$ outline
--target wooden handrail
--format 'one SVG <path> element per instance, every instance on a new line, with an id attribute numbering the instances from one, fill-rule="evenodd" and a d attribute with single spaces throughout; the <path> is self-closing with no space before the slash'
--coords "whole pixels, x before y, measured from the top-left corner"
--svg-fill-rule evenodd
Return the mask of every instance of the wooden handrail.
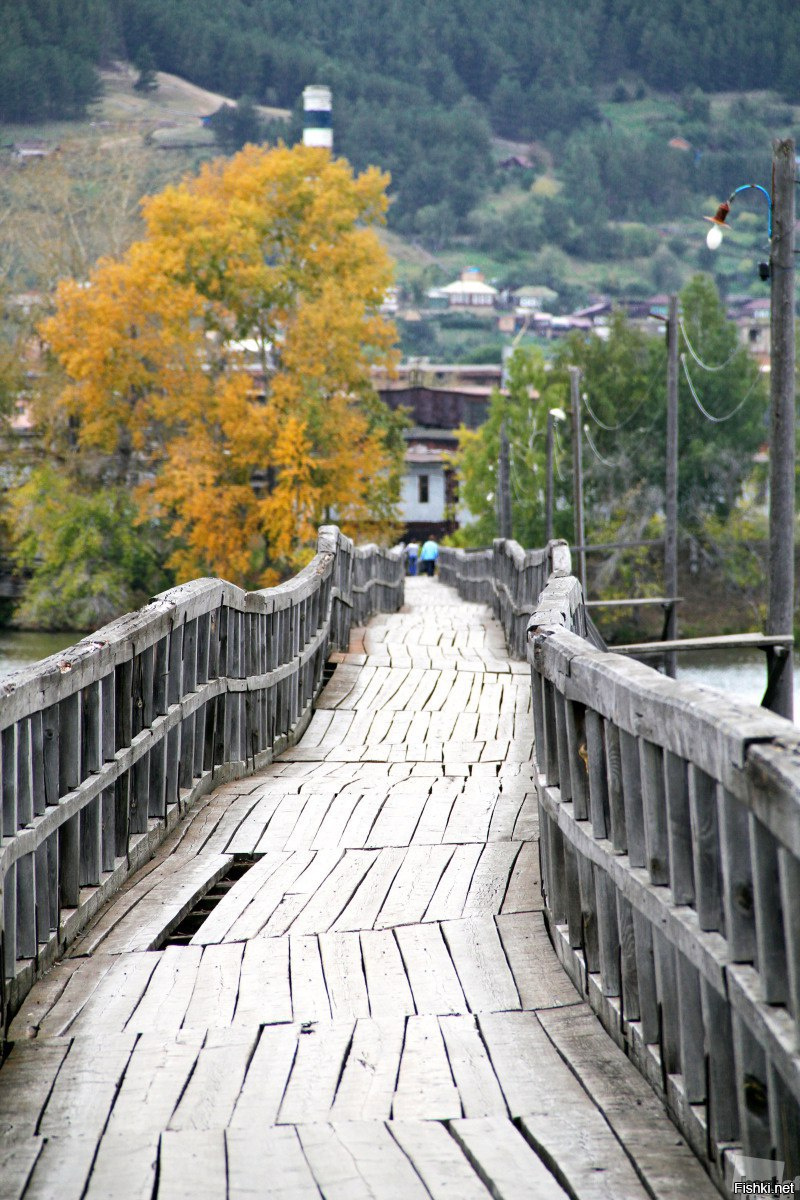
<path id="1" fill-rule="evenodd" d="M 566 969 L 605 1025 L 662 1096 L 674 1118 L 719 1185 L 724 1186 L 726 1158 L 733 1150 L 786 1162 L 786 1179 L 800 1172 L 800 729 L 766 710 L 700 686 L 676 681 L 619 653 L 598 651 L 574 632 L 580 583 L 550 580 L 531 621 L 528 660 L 532 669 L 543 889 L 553 942 Z M 789 648 L 792 638 L 756 634 L 640 644 L 628 652 L 701 649 L 721 645 L 753 645 L 772 653 Z"/>
<path id="2" fill-rule="evenodd" d="M 6 1024 L 37 975 L 53 962 L 110 894 L 149 856 L 168 831 L 199 796 L 225 780 L 253 772 L 299 737 L 309 720 L 330 651 L 347 649 L 351 624 L 364 622 L 372 611 L 396 611 L 403 603 L 403 558 L 399 551 L 355 547 L 334 525 L 320 529 L 317 554 L 308 566 L 280 586 L 249 593 L 222 580 L 202 579 L 174 588 L 73 646 L 0 681 L 0 939 L 2 1015 Z"/>

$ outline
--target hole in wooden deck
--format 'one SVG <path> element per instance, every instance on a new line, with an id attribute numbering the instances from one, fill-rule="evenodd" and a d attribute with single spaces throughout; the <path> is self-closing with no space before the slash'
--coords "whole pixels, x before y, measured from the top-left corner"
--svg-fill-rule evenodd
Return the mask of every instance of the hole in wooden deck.
<path id="1" fill-rule="evenodd" d="M 338 665 L 338 663 L 329 659 L 325 663 L 323 667 L 322 678 L 322 689 L 329 683 L 335 672 Z"/>
<path id="2" fill-rule="evenodd" d="M 214 909 L 233 887 L 260 859 L 260 855 L 248 855 L 234 858 L 224 872 L 208 890 L 196 900 L 192 907 L 179 923 L 154 949 L 163 949 L 169 946 L 187 946 Z"/>

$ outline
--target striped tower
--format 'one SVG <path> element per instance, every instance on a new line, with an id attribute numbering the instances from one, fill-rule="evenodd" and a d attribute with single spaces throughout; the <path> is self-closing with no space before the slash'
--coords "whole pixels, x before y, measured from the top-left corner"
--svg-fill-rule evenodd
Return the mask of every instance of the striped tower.
<path id="1" fill-rule="evenodd" d="M 332 130 L 332 110 L 331 89 L 323 85 L 308 85 L 303 92 L 304 122 L 303 141 L 305 145 L 324 147 L 332 150 L 333 141 Z"/>

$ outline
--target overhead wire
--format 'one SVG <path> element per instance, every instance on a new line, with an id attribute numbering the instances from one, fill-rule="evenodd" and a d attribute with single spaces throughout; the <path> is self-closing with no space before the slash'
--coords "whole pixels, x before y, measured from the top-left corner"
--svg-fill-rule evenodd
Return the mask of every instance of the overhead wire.
<path id="1" fill-rule="evenodd" d="M 642 408 L 650 396 L 643 398 L 633 411 L 624 420 L 615 425 L 609 425 L 603 422 L 594 412 L 589 401 L 588 395 L 584 393 L 582 399 L 588 414 L 595 423 L 602 429 L 608 432 L 616 432 L 624 428 L 629 424 Z"/>
<path id="2" fill-rule="evenodd" d="M 599 451 L 594 443 L 588 426 L 584 426 L 584 432 L 589 446 L 596 458 L 601 464 L 611 469 L 615 469 L 619 468 L 621 464 L 619 461 L 615 462 L 606 459 Z"/>
<path id="3" fill-rule="evenodd" d="M 679 326 L 688 350 L 691 356 L 700 368 L 707 372 L 718 372 L 724 370 L 740 352 L 741 348 L 738 344 L 726 361 L 721 364 L 713 366 L 705 363 L 699 356 L 695 350 L 688 336 L 683 318 L 679 318 Z"/>
<path id="4" fill-rule="evenodd" d="M 756 375 L 751 386 L 739 402 L 730 412 L 723 416 L 715 416 L 709 412 L 701 402 L 689 372 L 685 354 L 681 354 L 680 359 L 689 389 L 696 406 L 705 418 L 715 424 L 726 422 L 738 413 L 752 394 L 760 381 L 760 374 Z"/>

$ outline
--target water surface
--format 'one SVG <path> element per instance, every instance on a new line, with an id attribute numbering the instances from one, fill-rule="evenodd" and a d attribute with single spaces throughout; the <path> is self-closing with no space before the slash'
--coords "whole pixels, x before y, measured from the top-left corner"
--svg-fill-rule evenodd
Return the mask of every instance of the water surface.
<path id="1" fill-rule="evenodd" d="M 84 635 L 76 631 L 54 632 L 43 632 L 0 629 L 0 677 L 1 677 L 77 643 Z"/>

